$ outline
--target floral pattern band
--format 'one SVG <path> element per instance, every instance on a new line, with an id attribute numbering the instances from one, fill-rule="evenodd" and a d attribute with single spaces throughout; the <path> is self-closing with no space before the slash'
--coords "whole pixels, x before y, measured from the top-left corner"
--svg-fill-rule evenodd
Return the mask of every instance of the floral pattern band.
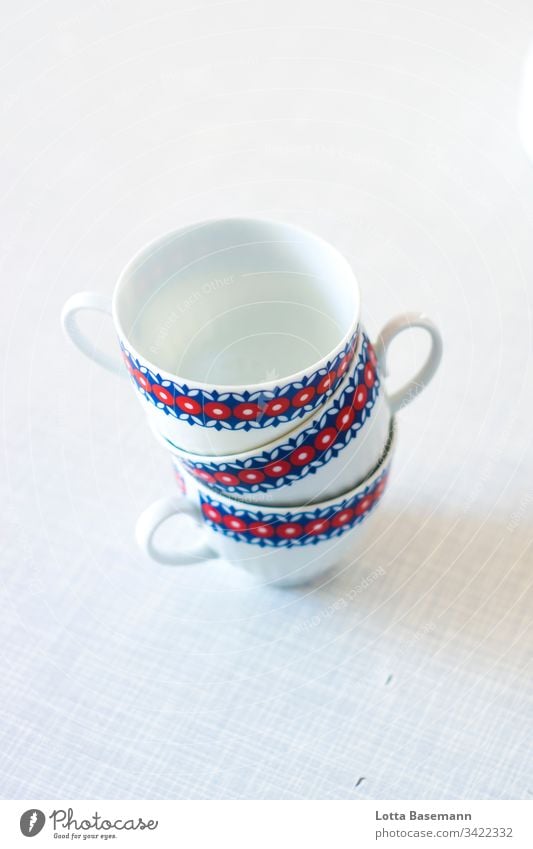
<path id="1" fill-rule="evenodd" d="M 318 470 L 336 456 L 355 438 L 372 412 L 380 390 L 380 382 L 375 353 L 369 339 L 363 333 L 361 349 L 356 366 L 345 389 L 334 403 L 328 403 L 326 411 L 295 437 L 289 437 L 275 449 L 259 449 L 256 455 L 245 460 L 219 463 L 214 460 L 208 463 L 189 460 L 174 460 L 177 469 L 181 465 L 195 478 L 217 490 L 229 493 L 246 494 L 274 489 L 291 484 Z M 167 443 L 172 446 L 172 442 L 166 438 Z"/>
<path id="2" fill-rule="evenodd" d="M 248 511 L 244 505 L 242 509 L 231 507 L 217 500 L 215 496 L 200 495 L 200 504 L 205 521 L 216 531 L 237 540 L 260 546 L 276 546 L 289 547 L 300 545 L 316 544 L 324 540 L 339 536 L 363 521 L 381 499 L 387 483 L 389 467 L 366 488 L 354 495 L 334 505 L 320 509 L 312 509 L 280 513 L 258 510 Z"/>
<path id="3" fill-rule="evenodd" d="M 209 391 L 186 384 L 179 384 L 164 378 L 157 372 L 150 370 L 143 362 L 132 355 L 120 339 L 120 344 L 125 365 L 140 393 L 165 414 L 184 421 L 191 425 L 237 430 L 269 427 L 298 418 L 317 408 L 338 388 L 354 357 L 359 335 L 358 327 L 341 352 L 323 367 L 298 381 L 278 386 L 271 390 L 238 393 Z"/>

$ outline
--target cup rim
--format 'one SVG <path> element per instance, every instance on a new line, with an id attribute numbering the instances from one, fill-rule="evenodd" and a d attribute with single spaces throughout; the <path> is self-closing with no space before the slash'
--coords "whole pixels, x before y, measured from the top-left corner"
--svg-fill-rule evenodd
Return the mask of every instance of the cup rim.
<path id="1" fill-rule="evenodd" d="M 258 504 L 248 500 L 241 500 L 222 494 L 197 480 L 185 469 L 183 470 L 187 478 L 191 480 L 198 492 L 211 500 L 215 500 L 235 509 L 245 509 L 250 512 L 273 513 L 281 513 L 285 515 L 304 512 L 305 510 L 320 511 L 341 503 L 355 496 L 361 491 L 366 489 L 370 486 L 381 476 L 385 467 L 389 465 L 396 447 L 397 439 L 397 426 L 395 417 L 391 417 L 388 439 L 380 459 L 373 470 L 365 478 L 350 489 L 336 496 L 320 502 L 309 502 L 301 504 L 282 507 L 263 503 Z"/>
<path id="2" fill-rule="evenodd" d="M 187 384 L 190 388 L 211 392 L 215 389 L 220 394 L 242 394 L 251 389 L 249 384 L 229 384 L 207 383 L 188 378 L 162 369 L 135 348 L 125 332 L 118 313 L 118 301 L 120 293 L 132 271 L 145 256 L 159 248 L 165 241 L 174 236 L 222 222 L 250 222 L 262 225 L 275 225 L 314 240 L 336 256 L 346 268 L 353 281 L 355 305 L 354 316 L 346 332 L 336 345 L 326 355 L 297 372 L 280 376 L 273 380 L 250 384 L 255 392 L 268 392 L 274 390 L 281 385 L 289 384 L 297 381 L 308 374 L 316 372 L 326 367 L 342 350 L 358 330 L 361 308 L 361 296 L 357 278 L 348 260 L 337 248 L 325 239 L 304 228 L 284 220 L 251 216 L 228 216 L 210 218 L 169 230 L 144 244 L 123 267 L 117 278 L 112 295 L 112 317 L 119 337 L 126 343 L 128 351 L 139 361 L 151 371 L 170 382 Z"/>
<path id="3" fill-rule="evenodd" d="M 273 450 L 282 445 L 289 439 L 294 437 L 297 432 L 304 431 L 311 426 L 317 416 L 321 417 L 327 412 L 328 406 L 336 401 L 346 389 L 362 350 L 364 332 L 361 327 L 358 337 L 357 343 L 351 364 L 335 392 L 327 397 L 321 405 L 317 407 L 305 418 L 299 420 L 291 430 L 276 438 L 254 448 L 232 454 L 214 455 L 197 454 L 186 450 L 176 445 L 167 437 L 161 434 L 154 420 L 149 421 L 150 428 L 154 436 L 160 445 L 181 460 L 207 464 L 220 463 L 244 462 L 265 450 Z"/>

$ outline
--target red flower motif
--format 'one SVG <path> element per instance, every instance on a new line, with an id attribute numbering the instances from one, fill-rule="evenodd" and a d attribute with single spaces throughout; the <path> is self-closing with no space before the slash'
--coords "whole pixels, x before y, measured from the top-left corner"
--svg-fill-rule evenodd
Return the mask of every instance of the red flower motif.
<path id="1" fill-rule="evenodd" d="M 364 371 L 364 379 L 365 383 L 368 388 L 372 388 L 375 382 L 375 369 L 371 362 L 367 362 Z"/>
<path id="2" fill-rule="evenodd" d="M 365 405 L 367 401 L 368 396 L 368 392 L 367 388 L 365 384 L 359 384 L 356 388 L 353 398 L 352 403 L 352 407 L 356 410 L 361 410 Z"/>
<path id="3" fill-rule="evenodd" d="M 366 512 L 370 507 L 374 499 L 371 494 L 369 494 L 362 498 L 358 503 L 354 510 L 355 515 L 359 516 Z"/>
<path id="4" fill-rule="evenodd" d="M 317 387 L 317 393 L 322 394 L 330 389 L 334 382 L 337 374 L 333 371 L 331 371 L 321 379 Z"/>
<path id="5" fill-rule="evenodd" d="M 368 356 L 371 363 L 374 368 L 378 367 L 377 366 L 377 359 L 373 345 L 370 343 L 368 343 Z"/>
<path id="6" fill-rule="evenodd" d="M 350 507 L 341 511 L 334 516 L 331 520 L 332 526 L 337 528 L 349 523 L 352 518 L 353 518 L 354 512 Z"/>
<path id="7" fill-rule="evenodd" d="M 239 477 L 242 482 L 252 484 L 258 484 L 264 481 L 264 475 L 262 471 L 257 469 L 247 469 L 239 472 Z"/>
<path id="8" fill-rule="evenodd" d="M 355 413 L 352 406 L 344 406 L 338 414 L 336 420 L 336 424 L 337 430 L 341 432 L 348 430 L 351 426 L 355 418 Z"/>
<path id="9" fill-rule="evenodd" d="M 303 466 L 311 462 L 315 455 L 315 449 L 310 445 L 304 445 L 292 452 L 289 459 L 293 465 L 299 466 Z"/>
<path id="10" fill-rule="evenodd" d="M 161 402 L 167 405 L 173 405 L 174 400 L 172 392 L 169 389 L 158 384 L 152 384 L 151 388 L 153 393 L 157 398 Z"/>
<path id="11" fill-rule="evenodd" d="M 284 414 L 290 406 L 290 400 L 286 397 L 280 397 L 278 398 L 273 398 L 266 403 L 264 409 L 265 414 L 269 417 L 273 417 Z"/>
<path id="12" fill-rule="evenodd" d="M 196 399 L 189 396 L 180 396 L 175 399 L 175 405 L 181 410 L 186 413 L 193 415 L 198 415 L 201 411 L 201 405 Z"/>
<path id="13" fill-rule="evenodd" d="M 205 516 L 211 521 L 219 524 L 222 520 L 222 516 L 219 510 L 210 504 L 204 503 L 202 506 L 202 510 Z"/>
<path id="14" fill-rule="evenodd" d="M 297 407 L 297 408 L 305 406 L 311 402 L 314 396 L 316 391 L 314 387 L 308 386 L 298 391 L 295 395 L 292 400 L 293 406 Z"/>
<path id="15" fill-rule="evenodd" d="M 315 437 L 314 444 L 317 450 L 323 451 L 333 445 L 336 439 L 337 435 L 337 431 L 334 427 L 330 427 L 323 430 Z"/>
<path id="16" fill-rule="evenodd" d="M 215 479 L 213 475 L 205 470 L 201 469 L 198 469 L 194 467 L 188 467 L 196 477 L 209 484 L 214 483 Z"/>
<path id="17" fill-rule="evenodd" d="M 251 522 L 248 528 L 249 532 L 255 536 L 266 538 L 274 536 L 274 529 L 272 525 L 263 522 L 257 521 Z"/>
<path id="18" fill-rule="evenodd" d="M 261 409 L 257 404 L 253 403 L 242 403 L 237 405 L 234 409 L 234 413 L 236 417 L 242 420 L 254 420 L 258 418 L 261 413 Z"/>
<path id="19" fill-rule="evenodd" d="M 225 472 L 216 472 L 214 475 L 215 480 L 219 483 L 226 486 L 234 486 L 239 484 L 239 478 L 235 475 Z"/>
<path id="20" fill-rule="evenodd" d="M 351 354 L 350 352 L 344 356 L 340 362 L 337 371 L 337 377 L 343 376 L 347 369 L 349 365 L 351 358 Z"/>
<path id="21" fill-rule="evenodd" d="M 387 479 L 383 478 L 378 484 L 375 488 L 372 493 L 373 500 L 376 501 L 381 497 L 385 489 L 387 483 Z"/>
<path id="22" fill-rule="evenodd" d="M 126 367 L 130 373 L 132 373 L 134 369 L 134 367 L 130 359 L 127 354 L 123 352 L 122 356 Z"/>
<path id="23" fill-rule="evenodd" d="M 277 478 L 286 475 L 291 469 L 290 463 L 284 460 L 279 460 L 271 463 L 265 466 L 263 470 L 267 476 Z"/>
<path id="24" fill-rule="evenodd" d="M 328 530 L 330 526 L 330 521 L 326 518 L 321 519 L 316 519 L 309 522 L 305 527 L 305 533 L 308 535 L 318 535 L 324 533 Z"/>
<path id="25" fill-rule="evenodd" d="M 222 520 L 225 526 L 229 529 L 233 531 L 239 532 L 243 531 L 247 529 L 247 525 L 245 521 L 237 516 L 231 515 L 225 515 Z"/>
<path id="26" fill-rule="evenodd" d="M 186 485 L 184 479 L 178 469 L 175 469 L 175 476 L 176 482 L 182 494 L 186 494 Z"/>
<path id="27" fill-rule="evenodd" d="M 285 539 L 289 539 L 296 538 L 302 535 L 303 531 L 302 525 L 298 523 L 289 523 L 280 524 L 276 529 L 277 535 Z"/>
<path id="28" fill-rule="evenodd" d="M 148 392 L 151 388 L 151 384 L 149 380 L 146 375 L 139 371 L 140 370 L 135 369 L 132 373 L 136 381 L 144 390 Z"/>
<path id="29" fill-rule="evenodd" d="M 225 404 L 218 402 L 209 402 L 204 405 L 204 409 L 205 413 L 208 417 L 213 419 L 220 420 L 227 419 L 231 414 L 231 409 Z"/>

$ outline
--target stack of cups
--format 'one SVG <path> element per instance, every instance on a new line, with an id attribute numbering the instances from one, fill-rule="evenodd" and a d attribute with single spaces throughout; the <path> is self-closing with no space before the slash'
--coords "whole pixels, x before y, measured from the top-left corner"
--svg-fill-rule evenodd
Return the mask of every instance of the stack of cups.
<path id="1" fill-rule="evenodd" d="M 171 455 L 180 491 L 151 505 L 137 521 L 137 540 L 150 557 L 163 564 L 185 565 L 220 556 L 247 569 L 263 581 L 289 585 L 301 584 L 328 570 L 353 546 L 358 534 L 385 491 L 396 440 L 395 412 L 414 398 L 426 386 L 438 367 L 442 348 L 440 333 L 428 318 L 418 313 L 401 315 L 387 324 L 373 347 L 361 323 L 359 288 L 349 264 L 333 247 L 317 237 L 289 224 L 255 219 L 220 219 L 197 224 L 165 235 L 143 249 L 125 268 L 116 285 L 112 301 L 96 293 L 80 293 L 67 300 L 61 317 L 68 337 L 87 355 L 113 372 L 129 373 L 154 435 Z M 399 332 L 417 326 L 429 332 L 431 349 L 418 374 L 403 388 L 388 396 L 383 386 L 388 345 Z M 94 348 L 77 326 L 75 314 L 88 308 L 110 313 L 117 331 L 124 365 Z M 199 529 L 193 544 L 178 550 L 162 550 L 156 541 L 157 528 L 178 513 L 193 518 Z"/>

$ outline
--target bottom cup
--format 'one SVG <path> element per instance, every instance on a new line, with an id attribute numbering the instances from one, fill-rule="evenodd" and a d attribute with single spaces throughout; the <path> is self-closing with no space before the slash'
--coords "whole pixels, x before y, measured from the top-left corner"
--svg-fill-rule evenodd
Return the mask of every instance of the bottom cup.
<path id="1" fill-rule="evenodd" d="M 155 502 L 140 515 L 136 528 L 137 543 L 156 562 L 168 565 L 188 565 L 220 557 L 246 570 L 263 582 L 291 586 L 305 583 L 332 568 L 355 543 L 366 520 L 381 498 L 386 486 L 396 441 L 396 426 L 392 419 L 387 445 L 378 466 L 364 481 L 337 498 L 306 506 L 268 509 L 266 505 L 257 505 L 235 500 L 215 492 L 185 473 L 182 482 L 183 494 L 164 498 Z M 200 532 L 196 543 L 186 548 L 169 551 L 159 549 L 156 539 L 157 530 L 169 519 L 181 515 L 191 517 L 198 525 Z"/>

